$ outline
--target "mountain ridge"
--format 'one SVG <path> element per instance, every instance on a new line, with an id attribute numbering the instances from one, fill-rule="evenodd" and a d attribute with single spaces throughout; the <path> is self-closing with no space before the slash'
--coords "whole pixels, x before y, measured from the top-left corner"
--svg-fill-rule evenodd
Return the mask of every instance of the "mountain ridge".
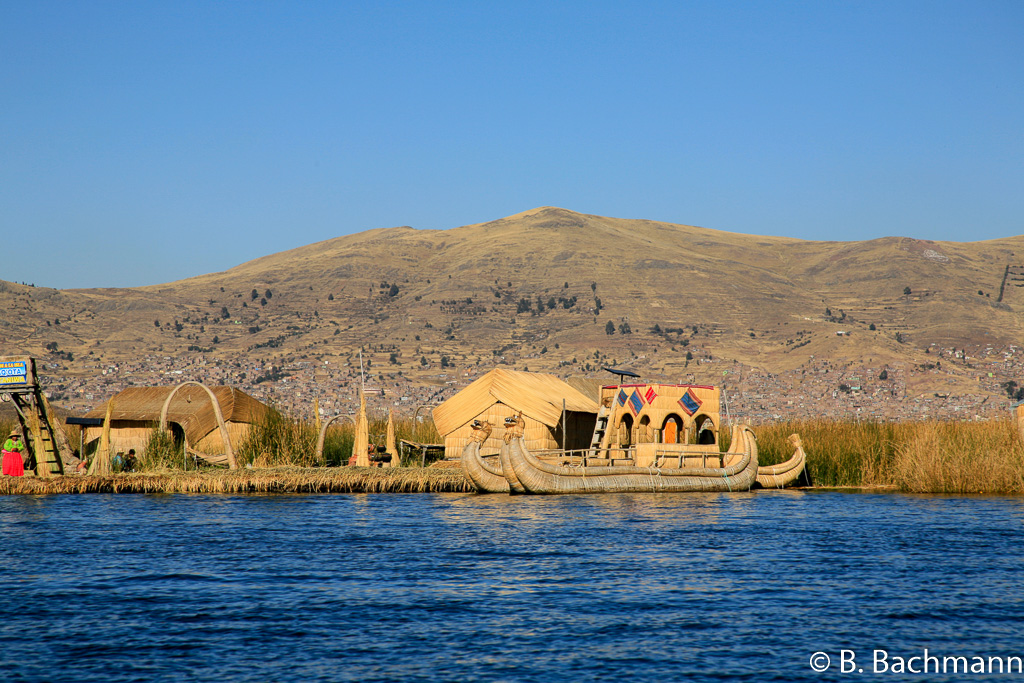
<path id="1" fill-rule="evenodd" d="M 81 360 L 66 362 L 66 355 L 113 365 L 153 354 L 177 359 L 280 367 L 303 360 L 351 364 L 354 352 L 372 346 L 389 348 L 372 359 L 408 382 L 435 382 L 440 359 L 474 371 L 498 364 L 564 373 L 588 374 L 603 361 L 616 360 L 654 376 L 699 375 L 710 382 L 710 364 L 728 361 L 767 372 L 794 372 L 818 362 L 927 366 L 952 349 L 1013 348 L 1024 332 L 1024 235 L 980 242 L 939 242 L 892 236 L 857 242 L 815 241 L 735 233 L 644 219 L 609 218 L 552 207 L 538 207 L 511 216 L 446 230 L 420 230 L 406 226 L 369 230 L 269 254 L 216 273 L 135 288 L 53 290 L 0 282 L 0 354 L 28 353 L 55 361 L 63 373 L 90 377 Z M 979 379 L 954 365 L 919 383 L 929 391 L 979 389 Z M 986 394 L 998 394 L 998 385 L 988 384 Z"/>

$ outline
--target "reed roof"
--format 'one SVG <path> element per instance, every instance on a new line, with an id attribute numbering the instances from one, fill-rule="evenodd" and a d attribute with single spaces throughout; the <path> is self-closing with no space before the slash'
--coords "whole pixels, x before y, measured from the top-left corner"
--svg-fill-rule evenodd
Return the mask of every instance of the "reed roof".
<path id="1" fill-rule="evenodd" d="M 433 410 L 433 418 L 439 433 L 443 436 L 451 433 L 463 426 L 496 402 L 502 403 L 552 428 L 560 422 L 564 399 L 566 411 L 597 413 L 598 406 L 596 402 L 557 377 L 548 374 L 496 369 L 487 373 Z"/>
<path id="2" fill-rule="evenodd" d="M 194 385 L 187 385 L 178 390 L 168 408 L 168 421 L 180 424 L 189 442 L 194 444 L 217 428 L 216 416 L 207 394 L 202 388 Z M 114 396 L 111 420 L 154 422 L 159 420 L 163 403 L 174 388 L 170 386 L 157 387 L 134 387 L 125 389 Z M 225 421 L 245 423 L 252 423 L 264 416 L 269 407 L 237 388 L 225 386 L 210 387 L 219 404 Z M 106 407 L 105 402 L 89 412 L 84 416 L 104 418 Z"/>
<path id="3" fill-rule="evenodd" d="M 599 379 L 576 376 L 572 376 L 565 379 L 566 383 L 595 402 L 596 404 L 600 402 L 602 387 L 609 383 Z"/>

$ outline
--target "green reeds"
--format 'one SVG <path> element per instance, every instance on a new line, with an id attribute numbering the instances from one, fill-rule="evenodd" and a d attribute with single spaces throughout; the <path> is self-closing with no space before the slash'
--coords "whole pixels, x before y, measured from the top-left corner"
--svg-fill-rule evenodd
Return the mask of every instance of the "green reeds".
<path id="1" fill-rule="evenodd" d="M 0 418 L 0 439 L 5 441 L 10 433 L 19 427 L 18 422 L 14 419 Z M 0 441 L 1 446 L 4 441 Z"/>
<path id="2" fill-rule="evenodd" d="M 185 461 L 181 447 L 176 445 L 172 435 L 169 431 L 154 429 L 136 464 L 136 468 L 141 471 L 180 470 L 185 468 Z"/>
<path id="3" fill-rule="evenodd" d="M 318 435 L 312 423 L 288 416 L 275 409 L 270 409 L 264 418 L 255 423 L 244 442 L 238 446 L 237 458 L 240 466 L 250 464 L 256 467 L 289 466 L 303 467 L 323 465 L 333 466 L 347 465 L 354 444 L 354 424 L 349 420 L 333 422 L 326 430 L 322 459 L 315 458 L 315 451 Z M 396 441 L 403 439 L 419 443 L 442 443 L 442 439 L 431 421 L 427 420 L 419 422 L 407 418 L 395 420 Z M 381 447 L 385 445 L 387 419 L 386 414 L 381 416 L 370 416 L 368 428 L 371 443 Z M 419 453 L 413 453 L 404 458 L 402 465 L 419 465 Z"/>
<path id="4" fill-rule="evenodd" d="M 908 431 L 916 428 L 914 423 L 843 422 L 820 420 L 809 420 L 761 425 L 754 428 L 758 440 L 760 465 L 769 465 L 783 462 L 791 456 L 793 449 L 786 439 L 795 432 L 801 437 L 807 457 L 808 469 L 815 486 L 864 486 L 893 485 L 891 473 L 897 445 L 905 439 Z"/>
<path id="5" fill-rule="evenodd" d="M 248 465 L 258 468 L 263 468 L 289 465 L 303 467 L 309 467 L 320 463 L 316 462 L 316 447 L 318 436 L 315 425 L 287 415 L 272 407 L 262 418 L 253 424 L 247 437 L 237 448 L 236 458 L 240 467 Z"/>

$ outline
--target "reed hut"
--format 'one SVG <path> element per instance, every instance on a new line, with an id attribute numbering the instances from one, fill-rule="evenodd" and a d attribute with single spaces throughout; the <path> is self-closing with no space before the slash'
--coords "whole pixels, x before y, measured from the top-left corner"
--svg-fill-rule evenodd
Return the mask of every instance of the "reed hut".
<path id="1" fill-rule="evenodd" d="M 471 440 L 473 421 L 489 422 L 493 427 L 491 435 L 481 446 L 480 453 L 485 456 L 499 453 L 503 442 L 505 418 L 521 414 L 525 423 L 524 437 L 529 448 L 534 452 L 552 449 L 582 449 L 588 447 L 593 433 L 598 406 L 596 402 L 557 377 L 547 374 L 496 369 L 487 373 L 433 410 L 433 418 L 438 431 L 444 440 L 446 459 L 460 458 L 462 451 Z"/>
<path id="2" fill-rule="evenodd" d="M 163 404 L 175 387 L 134 387 L 123 390 L 112 398 L 113 406 L 110 417 L 110 453 L 125 452 L 134 448 L 138 454 L 142 453 L 154 429 L 158 427 Z M 187 447 L 214 464 L 223 464 L 225 449 L 214 410 L 208 395 L 201 387 L 190 385 L 179 388 L 168 408 L 168 425 L 177 442 L 183 439 Z M 248 434 L 253 423 L 263 418 L 270 408 L 253 397 L 233 387 L 216 386 L 211 389 L 219 404 L 231 442 L 236 447 Z M 102 430 L 101 426 L 85 426 L 83 440 L 86 454 L 95 452 L 99 444 Z M 86 418 L 104 418 L 107 403 L 105 402 L 86 414 Z"/>

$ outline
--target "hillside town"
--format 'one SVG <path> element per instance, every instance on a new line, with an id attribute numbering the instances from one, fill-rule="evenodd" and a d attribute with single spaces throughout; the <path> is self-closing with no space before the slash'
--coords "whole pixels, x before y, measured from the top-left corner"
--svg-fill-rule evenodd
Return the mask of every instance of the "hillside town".
<path id="1" fill-rule="evenodd" d="M 980 420 L 1001 416 L 1010 408 L 1015 381 L 1024 376 L 1024 354 L 1019 347 L 989 347 L 973 350 L 935 348 L 935 363 L 911 366 L 905 363 L 886 366 L 834 362 L 811 357 L 797 370 L 774 372 L 724 360 L 700 359 L 685 376 L 671 377 L 643 373 L 643 357 L 626 366 L 638 372 L 645 381 L 722 385 L 728 416 L 755 424 L 767 421 L 821 418 L 833 420 Z M 364 358 L 361 372 L 358 352 L 342 362 L 336 359 L 284 358 L 271 363 L 247 359 L 221 359 L 203 354 L 181 357 L 147 354 L 134 361 L 106 363 L 87 357 L 71 362 L 59 357 L 39 358 L 40 378 L 53 402 L 73 414 L 85 413 L 126 387 L 165 386 L 188 381 L 235 386 L 262 401 L 295 416 L 311 416 L 315 404 L 324 416 L 355 413 L 360 386 L 365 387 L 369 409 L 409 415 L 442 402 L 497 365 L 492 361 L 445 362 L 445 366 L 420 369 L 414 376 L 390 369 L 382 370 Z M 921 379 L 954 384 L 948 372 L 954 366 L 961 380 L 965 373 L 977 386 L 976 391 L 913 391 Z M 616 378 L 600 369 L 583 370 L 579 364 L 561 364 L 555 373 L 562 377 L 583 376 L 613 383 Z M 510 353 L 497 366 L 530 369 L 527 363 Z"/>

